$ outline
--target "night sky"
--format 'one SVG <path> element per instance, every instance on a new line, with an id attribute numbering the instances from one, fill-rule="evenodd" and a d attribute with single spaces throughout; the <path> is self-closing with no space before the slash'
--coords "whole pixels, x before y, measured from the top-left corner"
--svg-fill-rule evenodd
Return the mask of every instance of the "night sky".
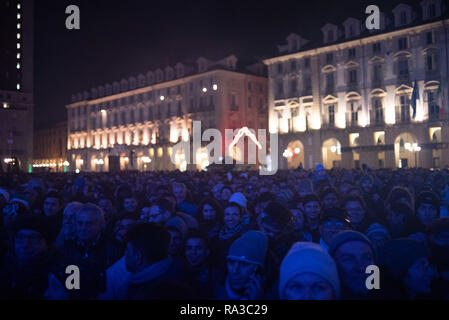
<path id="1" fill-rule="evenodd" d="M 65 105 L 69 103 L 72 94 L 131 76 L 181 61 L 194 61 L 200 56 L 212 56 L 234 54 L 245 57 L 268 57 L 276 54 L 276 45 L 285 43 L 285 37 L 291 32 L 295 32 L 310 40 L 321 41 L 321 28 L 327 21 L 339 25 L 349 16 L 366 20 L 365 8 L 371 4 L 377 4 L 381 11 L 388 12 L 399 2 L 417 5 L 419 1 L 354 0 L 290 1 L 233 0 L 219 1 L 210 0 L 170 1 L 136 0 L 123 1 L 99 0 L 36 0 L 35 8 L 35 128 L 50 127 L 53 123 L 67 119 Z M 65 8 L 71 4 L 79 5 L 81 15 L 81 30 L 67 30 L 65 26 Z"/>

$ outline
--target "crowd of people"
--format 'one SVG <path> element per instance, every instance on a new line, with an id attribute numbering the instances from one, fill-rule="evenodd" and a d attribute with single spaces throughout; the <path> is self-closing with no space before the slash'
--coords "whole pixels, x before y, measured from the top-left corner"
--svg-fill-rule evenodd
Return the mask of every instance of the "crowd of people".
<path id="1" fill-rule="evenodd" d="M 258 171 L 160 172 L 1 174 L 0 182 L 0 299 L 104 299 L 108 300 L 175 299 L 260 300 L 408 299 L 449 299 L 449 170 L 405 169 L 325 169 L 320 164 L 313 170 L 285 170 L 271 176 L 258 175 Z M 79 286 L 67 286 L 69 266 L 75 266 L 79 273 Z M 368 286 L 369 266 L 377 266 L 379 273 L 375 287 Z"/>

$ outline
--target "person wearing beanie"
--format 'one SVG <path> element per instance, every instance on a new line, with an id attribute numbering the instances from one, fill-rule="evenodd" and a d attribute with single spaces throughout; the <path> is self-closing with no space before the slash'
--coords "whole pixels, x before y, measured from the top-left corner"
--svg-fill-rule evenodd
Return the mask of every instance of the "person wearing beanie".
<path id="1" fill-rule="evenodd" d="M 387 206 L 386 213 L 386 224 L 392 237 L 392 238 L 407 237 L 412 233 L 417 232 L 421 230 L 418 219 L 414 214 L 413 209 L 408 203 L 404 202 L 395 202 Z"/>
<path id="2" fill-rule="evenodd" d="M 342 295 L 342 299 L 370 299 L 372 294 L 376 294 L 374 290 L 368 290 L 365 283 L 367 278 L 366 269 L 369 265 L 375 265 L 376 259 L 374 247 L 369 239 L 361 233 L 350 230 L 345 230 L 334 236 L 329 247 L 329 254 L 334 258 L 339 274 L 341 283 Z"/>
<path id="3" fill-rule="evenodd" d="M 365 234 L 370 240 L 376 250 L 376 251 L 387 241 L 391 239 L 390 233 L 388 231 L 386 227 L 379 223 L 373 223 L 366 229 Z"/>
<path id="4" fill-rule="evenodd" d="M 52 265 L 51 245 L 48 227 L 42 217 L 29 214 L 21 214 L 14 222 L 11 226 L 13 244 L 11 250 L 7 255 L 4 263 L 0 271 L 0 299 L 43 299 L 48 286 L 48 274 Z"/>
<path id="5" fill-rule="evenodd" d="M 319 198 L 314 194 L 309 194 L 302 199 L 302 204 L 304 209 L 306 230 L 312 235 L 312 242 L 318 242 L 320 238 L 319 229 L 319 223 L 321 211 L 321 204 Z"/>
<path id="6" fill-rule="evenodd" d="M 224 285 L 217 286 L 215 293 L 216 298 L 225 300 L 229 299 L 236 300 L 253 300 L 262 298 L 264 291 L 263 275 L 264 263 L 268 246 L 268 239 L 264 234 L 258 231 L 250 230 L 234 241 L 229 249 L 227 256 L 227 273 Z"/>
<path id="7" fill-rule="evenodd" d="M 279 298 L 282 300 L 331 300 L 338 299 L 340 295 L 340 283 L 337 268 L 334 261 L 329 254 L 324 251 L 320 246 L 314 243 L 306 242 L 297 242 L 292 247 L 284 258 L 280 267 L 279 290 Z"/>
<path id="8" fill-rule="evenodd" d="M 246 209 L 247 205 L 247 200 L 245 196 L 240 192 L 235 192 L 237 193 L 233 193 L 229 199 L 229 202 L 232 203 L 236 203 L 241 206 L 241 207 Z"/>
<path id="9" fill-rule="evenodd" d="M 175 216 L 166 222 L 165 226 L 170 234 L 169 254 L 173 257 L 179 257 L 182 253 L 183 248 L 184 244 L 184 240 L 188 234 L 188 229 L 186 225 L 183 220 L 179 217 Z"/>
<path id="10" fill-rule="evenodd" d="M 345 219 L 345 213 L 342 209 L 334 207 L 335 208 L 328 208 L 324 209 L 321 215 L 320 222 L 319 230 L 321 237 L 319 243 L 323 250 L 327 252 L 332 239 L 336 234 L 348 228 L 348 223 Z"/>
<path id="11" fill-rule="evenodd" d="M 21 194 L 14 194 L 10 197 L 10 201 L 4 206 L 3 211 L 3 224 L 6 228 L 14 224 L 16 219 L 21 215 L 27 213 L 29 210 L 29 204 L 25 196 Z"/>
<path id="12" fill-rule="evenodd" d="M 431 222 L 438 218 L 440 213 L 440 200 L 437 194 L 430 191 L 422 191 L 417 197 L 415 203 L 415 211 L 420 223 L 421 223 L 424 228 L 428 226 Z"/>
<path id="13" fill-rule="evenodd" d="M 431 266 L 428 258 L 429 254 L 424 244 L 417 240 L 404 238 L 390 240 L 381 247 L 379 258 L 379 266 L 386 278 L 383 282 L 387 284 L 391 290 L 397 289 L 395 298 L 410 299 L 416 299 L 421 295 L 425 295 L 431 293 L 431 281 L 436 275 Z"/>

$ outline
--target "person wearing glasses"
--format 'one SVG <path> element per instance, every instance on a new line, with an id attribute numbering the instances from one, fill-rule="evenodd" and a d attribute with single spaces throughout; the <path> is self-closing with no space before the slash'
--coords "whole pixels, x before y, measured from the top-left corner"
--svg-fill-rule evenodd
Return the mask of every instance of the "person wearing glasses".
<path id="1" fill-rule="evenodd" d="M 338 233 L 347 229 L 348 229 L 348 224 L 345 218 L 345 212 L 339 208 L 334 207 L 332 208 L 327 208 L 323 210 L 320 219 L 319 231 L 321 236 L 319 242 L 320 246 L 327 252 L 330 244 L 334 236 Z"/>

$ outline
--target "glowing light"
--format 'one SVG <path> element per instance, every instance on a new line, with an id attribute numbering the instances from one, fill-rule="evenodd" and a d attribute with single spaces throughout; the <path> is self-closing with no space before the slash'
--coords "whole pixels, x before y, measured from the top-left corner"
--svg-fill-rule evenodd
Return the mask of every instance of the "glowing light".
<path id="1" fill-rule="evenodd" d="M 20 49 L 21 47 L 20 43 L 17 43 L 17 49 Z"/>
<path id="2" fill-rule="evenodd" d="M 262 146 L 257 139 L 253 133 L 246 127 L 242 127 L 238 132 L 229 146 L 230 147 L 228 147 L 232 154 L 232 149 L 236 144 L 240 138 L 244 135 L 248 136 L 258 147 L 260 149 L 262 149 Z"/>
<path id="3" fill-rule="evenodd" d="M 151 163 L 151 160 L 148 156 L 144 156 L 141 158 L 142 162 L 146 164 Z"/>
<path id="4" fill-rule="evenodd" d="M 283 153 L 283 156 L 286 158 L 292 157 L 293 155 L 293 154 L 289 149 L 285 149 Z"/>
<path id="5" fill-rule="evenodd" d="M 81 170 L 77 169 L 75 171 L 77 174 L 81 172 L 79 171 Z"/>
<path id="6" fill-rule="evenodd" d="M 20 39 L 21 38 L 21 34 L 19 33 L 17 33 L 17 39 Z"/>
<path id="7" fill-rule="evenodd" d="M 182 161 L 180 165 L 179 169 L 181 172 L 185 172 L 187 168 L 187 163 L 186 161 Z"/>
<path id="8" fill-rule="evenodd" d="M 335 146 L 331 146 L 331 152 L 335 153 L 337 151 L 337 147 Z"/>
<path id="9" fill-rule="evenodd" d="M 217 84 L 213 84 L 213 90 L 216 91 L 218 90 L 218 85 Z"/>
<path id="10" fill-rule="evenodd" d="M 162 94 L 160 97 L 161 102 L 162 101 L 166 100 L 165 99 L 165 98 Z"/>
<path id="11" fill-rule="evenodd" d="M 14 161 L 14 159 L 12 158 L 4 158 L 4 162 L 7 164 L 15 162 Z"/>
<path id="12" fill-rule="evenodd" d="M 17 25 L 17 29 L 21 29 L 21 24 L 19 22 Z"/>
<path id="13" fill-rule="evenodd" d="M 17 53 L 17 59 L 20 59 L 21 56 L 20 53 Z"/>
<path id="14" fill-rule="evenodd" d="M 105 109 L 101 109 L 101 113 L 104 113 L 102 114 L 106 113 L 106 110 Z"/>
<path id="15" fill-rule="evenodd" d="M 3 104 L 2 104 L 4 109 L 8 109 L 9 108 L 9 104 L 7 102 L 3 102 Z"/>
<path id="16" fill-rule="evenodd" d="M 20 69 L 21 65 L 20 67 L 20 63 L 17 63 L 16 68 L 19 69 Z"/>
<path id="17" fill-rule="evenodd" d="M 205 87 L 201 89 L 203 90 L 202 91 L 205 93 L 207 92 L 207 88 Z"/>
<path id="18" fill-rule="evenodd" d="M 19 83 L 16 85 L 17 90 L 20 90 L 21 87 Z"/>
<path id="19" fill-rule="evenodd" d="M 294 150 L 295 153 L 298 154 L 300 153 L 300 148 L 296 147 Z"/>
<path id="20" fill-rule="evenodd" d="M 69 162 L 68 161 L 64 161 L 63 164 L 63 165 L 67 167 L 68 165 L 69 167 Z"/>
<path id="21" fill-rule="evenodd" d="M 21 4 L 19 2 L 17 5 L 17 9 L 21 10 L 19 9 L 21 9 Z"/>
<path id="22" fill-rule="evenodd" d="M 21 19 L 21 14 L 19 12 L 17 15 L 17 19 Z"/>

